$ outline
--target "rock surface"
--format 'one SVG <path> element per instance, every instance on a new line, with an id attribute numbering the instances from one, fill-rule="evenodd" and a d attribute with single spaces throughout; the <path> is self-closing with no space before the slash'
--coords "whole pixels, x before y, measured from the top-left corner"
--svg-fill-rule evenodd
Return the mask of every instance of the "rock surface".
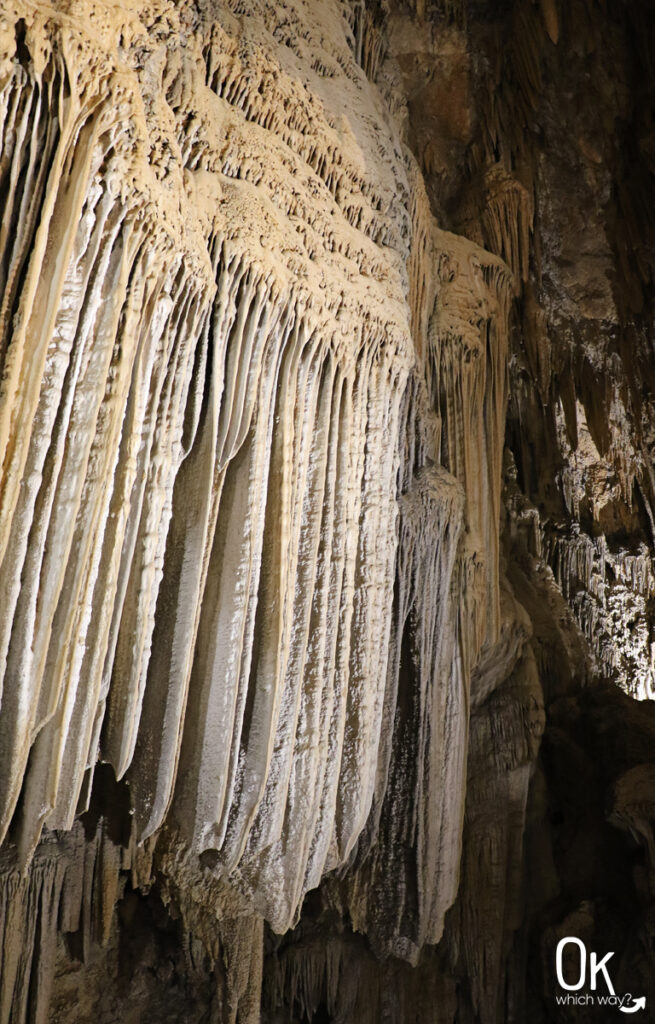
<path id="1" fill-rule="evenodd" d="M 7 1 L 0 16 L 0 843 L 0 1024 L 155 1021 L 486 1024 L 586 1020 L 586 1008 L 556 1003 L 555 946 L 568 933 L 616 954 L 617 990 L 644 994 L 651 1008 L 655 792 L 654 329 L 655 22 L 645 0 L 607 5 L 603 0 L 409 3 L 344 0 Z"/>

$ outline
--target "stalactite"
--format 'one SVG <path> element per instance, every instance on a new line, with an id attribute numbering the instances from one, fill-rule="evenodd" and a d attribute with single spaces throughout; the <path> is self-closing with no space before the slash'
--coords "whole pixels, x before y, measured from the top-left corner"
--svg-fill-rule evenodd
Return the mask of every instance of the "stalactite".
<path id="1" fill-rule="evenodd" d="M 640 699 L 650 699 L 653 692 L 652 644 L 647 609 L 655 589 L 652 556 L 644 544 L 637 553 L 632 554 L 623 549 L 612 551 L 603 535 L 593 540 L 578 529 L 569 536 L 559 534 L 547 535 L 544 546 L 546 559 L 552 567 L 557 583 L 573 608 L 582 631 L 588 639 L 597 660 L 599 673 L 616 678 L 623 688 Z"/>
<path id="2" fill-rule="evenodd" d="M 307 891 L 375 843 L 395 758 L 394 727 L 402 646 L 413 647 L 420 742 L 406 826 L 411 831 L 420 904 L 416 926 L 380 928 L 379 939 L 414 960 L 424 943 L 437 941 L 457 887 L 471 671 L 484 639 L 497 629 L 498 565 L 493 551 L 485 572 L 481 543 L 498 530 L 498 433 L 504 417 L 507 320 L 505 271 L 473 246 L 437 232 L 414 164 L 376 113 L 379 100 L 352 66 L 347 41 L 334 32 L 308 92 L 281 39 L 274 54 L 264 27 L 278 28 L 275 12 L 263 7 L 240 21 L 225 8 L 208 18 L 200 50 L 149 40 L 145 62 L 151 78 L 128 69 L 139 30 L 127 15 L 121 31 L 127 69 L 117 75 L 113 39 L 25 15 L 27 52 L 44 51 L 42 70 L 14 61 L 2 97 L 16 146 L 2 167 L 25 188 L 23 203 L 44 203 L 38 222 L 24 211 L 2 266 L 23 268 L 23 290 L 6 289 L 5 336 L 14 324 L 4 366 L 2 411 L 6 441 L 2 484 L 6 679 L 0 733 L 3 769 L 2 830 L 16 840 L 22 865 L 39 858 L 41 829 L 74 829 L 76 812 L 90 806 L 98 758 L 128 780 L 132 815 L 131 864 L 171 821 L 170 871 L 182 909 L 198 856 L 238 915 L 213 913 L 235 958 L 265 918 L 280 933 L 293 923 Z M 260 966 L 228 967 L 216 991 L 226 1019 L 254 1019 Z M 103 852 L 102 936 L 105 940 L 122 865 Z M 359 152 L 349 123 L 332 115 L 332 74 L 353 94 Z M 356 56 L 372 78 L 380 46 L 355 18 Z M 315 26 L 296 16 L 293 35 L 299 60 Z M 441 380 L 428 396 L 416 370 L 429 359 Z M 472 381 L 459 361 L 461 345 L 474 348 L 480 361 Z M 466 424 L 472 417 L 484 451 L 473 465 Z M 451 445 L 448 467 L 461 483 L 440 468 L 440 422 Z M 469 310 L 454 306 L 473 286 L 484 297 Z M 464 607 L 454 614 L 452 600 L 479 609 L 472 632 Z M 480 500 L 491 513 L 486 534 L 475 510 Z M 449 387 L 462 394 L 462 405 L 443 406 Z M 48 181 L 32 179 L 47 154 Z M 395 840 L 377 858 L 389 868 Z M 222 955 L 204 930 L 215 965 Z M 178 182 L 178 208 L 165 182 Z M 46 99 L 59 118 L 40 113 Z M 411 420 L 414 453 L 406 463 Z M 461 588 L 482 586 L 478 600 Z M 398 606 L 387 600 L 397 580 Z"/>
<path id="3" fill-rule="evenodd" d="M 58 930 L 80 934 L 82 947 L 87 955 L 93 943 L 107 943 L 115 906 L 121 894 L 119 879 L 121 852 L 108 836 L 105 822 L 100 821 L 95 835 L 89 840 L 79 822 L 67 833 L 49 833 L 38 849 L 28 875 L 21 872 L 13 850 L 7 849 L 3 854 L 0 906 L 2 985 L 0 989 L 0 1019 L 4 1023 L 28 1020 L 45 1023 L 49 1019 L 49 1002 L 55 967 L 55 954 Z"/>
<path id="4" fill-rule="evenodd" d="M 577 19 L 594 24 L 595 4 L 512 3 L 482 17 L 476 4 L 343 0 L 154 0 L 141 8 L 91 0 L 63 6 L 8 0 L 0 26 L 0 1024 L 46 1021 L 62 963 L 95 993 L 126 971 L 126 936 L 151 896 L 151 933 L 175 931 L 187 973 L 197 981 L 207 1017 L 232 1024 L 326 1014 L 339 1021 L 492 1024 L 525 1019 L 520 973 L 532 913 L 522 897 L 532 826 L 542 828 L 540 857 L 556 860 L 556 821 L 547 819 L 548 751 L 592 738 L 574 730 L 609 677 L 638 698 L 653 697 L 653 481 L 646 321 L 621 324 L 622 309 L 642 309 L 651 279 L 644 225 L 611 159 L 579 131 L 574 158 L 609 226 L 601 241 L 581 223 L 589 288 L 573 273 L 553 206 L 544 131 L 563 152 L 554 100 Z M 652 764 L 619 753 L 606 778 L 608 826 L 633 838 L 653 869 Z M 606 19 L 614 39 L 627 31 L 606 10 L 588 41 L 590 76 Z M 624 112 L 619 88 L 608 103 L 608 139 Z M 545 703 L 556 724 L 540 758 Z"/>

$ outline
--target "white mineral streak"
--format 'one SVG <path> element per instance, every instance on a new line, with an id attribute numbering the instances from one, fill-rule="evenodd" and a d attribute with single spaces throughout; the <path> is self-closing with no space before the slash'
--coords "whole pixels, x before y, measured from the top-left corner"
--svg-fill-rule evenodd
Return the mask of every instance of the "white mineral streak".
<path id="1" fill-rule="evenodd" d="M 168 824 L 181 845 L 179 864 L 211 851 L 213 877 L 227 878 L 252 912 L 232 929 L 232 964 L 265 918 L 280 933 L 294 921 L 304 894 L 330 871 L 358 861 L 351 897 L 353 920 L 375 932 L 373 892 L 398 877 L 378 942 L 411 959 L 439 936 L 458 887 L 473 670 L 496 656 L 511 673 L 527 636 L 517 616 L 501 610 L 498 536 L 512 274 L 501 260 L 434 225 L 418 173 L 365 70 L 373 76 L 383 45 L 361 4 L 269 2 L 107 4 L 92 0 L 61 6 L 10 0 L 0 25 L 0 192 L 5 199 L 0 240 L 0 452 L 0 665 L 4 682 L 0 714 L 0 839 L 12 828 L 25 863 L 44 828 L 70 830 L 87 800 L 99 758 L 128 779 L 139 843 Z M 60 868 L 47 860 L 31 877 L 29 898 L 46 900 L 50 916 L 75 917 Z M 228 982 L 226 1019 L 256 1019 L 256 961 Z M 30 968 L 11 964 L 0 975 L 2 1023 Z M 522 238 L 502 242 L 522 275 Z M 105 917 L 116 892 L 109 867 L 103 885 Z M 407 658 L 412 664 L 416 692 L 406 693 Z M 398 863 L 398 847 L 411 849 L 410 863 Z M 417 891 L 415 919 L 403 909 Z"/>

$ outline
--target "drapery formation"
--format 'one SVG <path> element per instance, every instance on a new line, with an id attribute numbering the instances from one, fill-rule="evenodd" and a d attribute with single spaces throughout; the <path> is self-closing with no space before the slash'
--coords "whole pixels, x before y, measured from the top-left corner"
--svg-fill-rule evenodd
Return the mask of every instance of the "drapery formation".
<path id="1" fill-rule="evenodd" d="M 0 718 L 1 834 L 17 844 L 19 864 L 28 864 L 44 830 L 69 830 L 90 802 L 96 764 L 105 761 L 129 786 L 134 845 L 167 827 L 187 858 L 195 854 L 280 933 L 294 923 L 305 893 L 367 846 L 374 859 L 364 867 L 381 886 L 399 866 L 405 874 L 379 940 L 410 959 L 438 937 L 457 890 L 466 776 L 471 671 L 484 644 L 494 644 L 499 630 L 498 540 L 510 277 L 500 260 L 436 228 L 412 162 L 352 52 L 345 13 L 328 3 L 311 17 L 302 5 L 274 6 L 206 12 L 163 4 L 146 29 L 136 13 L 89 5 L 74 18 L 18 4 L 7 21 L 2 83 L 2 440 L 2 705 Z M 401 683 L 404 646 L 414 668 L 412 693 Z M 403 906 L 405 886 L 419 893 L 416 919 Z M 399 843 L 412 851 L 408 863 L 395 865 Z"/>
<path id="2" fill-rule="evenodd" d="M 600 674 L 642 698 L 653 692 L 651 547 L 622 544 L 650 516 L 647 399 L 639 409 L 616 344 L 594 339 L 618 314 L 594 261 L 587 295 L 555 230 L 558 198 L 530 133 L 546 91 L 542 63 L 572 28 L 555 1 L 512 4 L 512 46 L 475 64 L 470 54 L 497 44 L 464 3 L 379 4 L 362 0 L 150 0 L 146 3 L 8 1 L 0 19 L 0 1023 L 47 1022 L 62 963 L 86 959 L 89 992 L 102 989 L 92 959 L 103 943 L 113 957 L 131 897 L 153 890 L 179 922 L 189 972 L 211 981 L 216 1022 L 310 1020 L 316 1011 L 340 1021 L 490 1024 L 526 1020 L 524 980 L 531 909 L 523 888 L 527 864 L 535 872 L 545 920 L 560 890 L 548 823 L 550 753 L 585 761 L 610 712 L 648 738 L 650 725 L 600 688 L 597 707 L 582 688 Z M 640 748 L 610 756 L 602 782 L 612 825 L 651 850 L 651 768 Z M 540 761 L 545 689 L 556 725 Z M 598 408 L 588 377 L 591 368 L 606 385 Z M 581 151 L 595 168 L 602 161 L 583 139 Z M 582 352 L 570 341 L 583 318 Z"/>

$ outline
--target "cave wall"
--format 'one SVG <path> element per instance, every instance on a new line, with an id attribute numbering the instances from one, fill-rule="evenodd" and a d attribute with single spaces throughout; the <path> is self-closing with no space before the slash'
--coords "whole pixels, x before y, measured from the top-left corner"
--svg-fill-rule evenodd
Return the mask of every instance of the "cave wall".
<path id="1" fill-rule="evenodd" d="M 569 929 L 599 946 L 622 943 L 621 985 L 650 997 L 653 769 L 653 407 L 653 20 L 647 5 L 581 0 L 416 4 L 286 0 L 149 0 L 147 5 L 9 0 L 0 18 L 0 594 L 0 1022 L 166 1021 L 517 1022 L 583 1019 L 553 1000 L 554 945 Z"/>

